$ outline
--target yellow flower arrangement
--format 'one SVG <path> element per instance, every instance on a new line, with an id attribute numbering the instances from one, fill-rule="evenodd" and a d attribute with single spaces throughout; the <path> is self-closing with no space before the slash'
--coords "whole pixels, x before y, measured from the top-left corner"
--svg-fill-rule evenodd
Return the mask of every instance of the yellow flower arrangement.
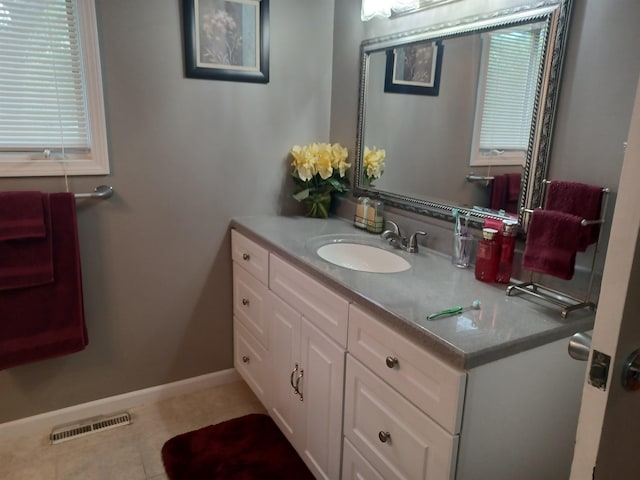
<path id="1" fill-rule="evenodd" d="M 375 180 L 380 178 L 384 171 L 384 160 L 386 156 L 386 151 L 383 149 L 378 149 L 375 146 L 370 149 L 365 146 L 363 158 L 364 174 L 363 182 L 365 186 L 372 186 Z"/>
<path id="2" fill-rule="evenodd" d="M 329 214 L 329 208 L 332 194 L 341 194 L 347 192 L 349 188 L 349 179 L 346 174 L 351 165 L 347 161 L 348 153 L 347 149 L 339 144 L 319 143 L 315 142 L 305 146 L 293 146 L 290 153 L 293 160 L 291 164 L 293 168 L 292 176 L 298 188 L 293 196 L 297 200 L 304 203 L 307 207 L 307 216 L 322 218 L 327 218 Z"/>

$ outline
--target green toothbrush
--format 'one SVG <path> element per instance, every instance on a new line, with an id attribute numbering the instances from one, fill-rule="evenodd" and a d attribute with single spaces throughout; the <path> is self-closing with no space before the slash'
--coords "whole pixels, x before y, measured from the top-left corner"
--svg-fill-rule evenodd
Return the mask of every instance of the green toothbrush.
<path id="1" fill-rule="evenodd" d="M 473 301 L 471 306 L 464 307 L 462 306 L 457 306 L 450 309 L 445 310 L 434 313 L 427 316 L 427 320 L 433 320 L 444 317 L 452 316 L 470 310 L 476 310 L 480 309 L 480 301 L 478 300 Z"/>

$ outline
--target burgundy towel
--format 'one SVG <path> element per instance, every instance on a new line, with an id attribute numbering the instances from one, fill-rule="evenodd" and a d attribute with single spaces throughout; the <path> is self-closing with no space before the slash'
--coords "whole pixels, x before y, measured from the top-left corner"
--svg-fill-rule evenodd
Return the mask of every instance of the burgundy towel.
<path id="1" fill-rule="evenodd" d="M 29 238 L 23 237 L 14 239 L 0 240 L 0 291 L 15 288 L 22 288 L 46 284 L 53 282 L 54 278 L 52 247 L 51 222 L 49 198 L 47 194 L 38 193 L 40 206 L 44 223 L 46 236 Z M 20 203 L 15 201 L 14 205 L 20 211 Z M 30 198 L 24 204 L 30 206 Z"/>
<path id="2" fill-rule="evenodd" d="M 518 213 L 518 204 L 520 196 L 521 174 L 519 173 L 510 173 L 505 175 L 507 185 L 506 202 L 505 211 L 512 213 Z"/>
<path id="3" fill-rule="evenodd" d="M 50 195 L 54 271 L 56 275 L 55 281 L 50 284 L 28 288 L 0 291 L 0 370 L 27 363 L 76 352 L 84 349 L 88 342 L 84 318 L 80 262 L 75 204 L 75 199 L 72 193 L 56 193 Z"/>
<path id="4" fill-rule="evenodd" d="M 45 225 L 43 201 L 41 192 L 33 191 L 18 191 L 16 192 L 0 192 L 0 241 L 14 239 L 41 237 L 45 237 L 47 231 Z"/>
<path id="5" fill-rule="evenodd" d="M 601 219 L 602 187 L 594 186 L 576 182 L 556 181 L 552 181 L 548 186 L 546 200 L 545 209 L 563 212 L 588 220 L 596 220 Z M 585 251 L 589 245 L 595 243 L 598 239 L 600 229 L 600 225 L 590 225 L 582 228 L 579 234 L 578 251 Z"/>
<path id="6" fill-rule="evenodd" d="M 547 210 L 535 209 L 532 215 L 528 230 L 522 266 L 526 269 L 536 272 L 555 276 L 567 280 L 571 279 L 574 275 L 575 259 L 578 248 L 578 235 L 581 228 L 581 218 L 567 213 Z"/>
<path id="7" fill-rule="evenodd" d="M 492 187 L 491 193 L 490 208 L 494 210 L 506 210 L 507 190 L 508 187 L 507 178 L 505 175 L 496 175 L 491 183 Z"/>

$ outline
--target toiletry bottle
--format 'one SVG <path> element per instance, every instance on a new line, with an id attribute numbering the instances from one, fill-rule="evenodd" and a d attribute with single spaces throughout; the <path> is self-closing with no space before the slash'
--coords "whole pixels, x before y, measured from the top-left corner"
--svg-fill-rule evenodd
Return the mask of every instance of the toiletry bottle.
<path id="1" fill-rule="evenodd" d="M 354 225 L 359 228 L 365 229 L 367 226 L 367 220 L 368 212 L 370 204 L 370 199 L 367 197 L 359 197 L 357 202 L 356 213 L 354 219 Z"/>
<path id="2" fill-rule="evenodd" d="M 367 231 L 374 233 L 382 233 L 384 226 L 384 203 L 379 200 L 375 200 L 370 203 L 367 215 L 367 220 L 366 225 Z"/>
<path id="3" fill-rule="evenodd" d="M 489 228 L 483 228 L 482 232 L 483 236 L 478 245 L 476 257 L 475 276 L 478 280 L 491 283 L 496 280 L 498 265 L 500 258 L 500 245 L 497 239 L 498 230 Z"/>
<path id="4" fill-rule="evenodd" d="M 509 223 L 505 223 L 502 231 L 500 235 L 500 258 L 496 278 L 496 282 L 505 284 L 510 282 L 512 272 L 514 251 L 517 232 L 517 224 Z"/>

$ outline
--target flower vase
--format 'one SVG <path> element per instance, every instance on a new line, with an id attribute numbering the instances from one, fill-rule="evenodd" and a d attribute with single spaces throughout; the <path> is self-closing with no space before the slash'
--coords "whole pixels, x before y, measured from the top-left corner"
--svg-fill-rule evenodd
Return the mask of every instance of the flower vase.
<path id="1" fill-rule="evenodd" d="M 325 193 L 312 194 L 301 201 L 305 207 L 305 216 L 313 218 L 328 218 L 331 205 L 332 196 L 329 192 Z"/>

